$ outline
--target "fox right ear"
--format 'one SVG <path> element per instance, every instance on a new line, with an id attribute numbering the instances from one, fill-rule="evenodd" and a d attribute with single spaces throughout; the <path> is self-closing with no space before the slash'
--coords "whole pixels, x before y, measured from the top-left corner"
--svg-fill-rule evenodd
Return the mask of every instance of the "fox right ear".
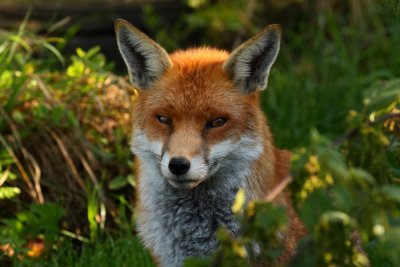
<path id="1" fill-rule="evenodd" d="M 239 87 L 242 92 L 247 94 L 256 91 L 260 91 L 266 88 L 270 70 L 279 52 L 281 35 L 281 25 L 270 25 L 264 29 L 252 38 L 234 50 L 229 57 L 224 63 L 223 67 L 230 77 Z"/>
<path id="2" fill-rule="evenodd" d="M 121 19 L 117 19 L 115 22 L 115 29 L 118 46 L 121 54 L 127 67 L 131 83 L 139 89 L 146 89 L 166 71 L 172 64 L 166 51 L 159 45 L 144 34 L 131 24 Z"/>

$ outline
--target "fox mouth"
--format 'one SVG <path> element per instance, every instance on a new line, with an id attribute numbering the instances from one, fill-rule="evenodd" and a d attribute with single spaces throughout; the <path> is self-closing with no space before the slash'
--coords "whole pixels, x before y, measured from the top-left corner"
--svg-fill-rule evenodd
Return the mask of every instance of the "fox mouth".
<path id="1" fill-rule="evenodd" d="M 198 185 L 203 181 L 201 180 L 187 179 L 181 178 L 183 179 L 171 178 L 169 179 L 167 178 L 168 183 L 173 187 L 177 189 L 192 189 Z"/>
<path id="2" fill-rule="evenodd" d="M 194 175 L 190 175 L 190 173 L 182 175 L 175 175 L 169 172 L 164 172 L 163 175 L 164 177 L 170 185 L 176 189 L 192 189 L 196 187 L 200 184 L 205 181 L 211 176 L 215 174 L 219 169 L 221 165 L 220 164 L 218 160 L 214 160 L 210 162 L 210 166 L 207 168 L 207 172 L 201 175 L 193 177 Z"/>

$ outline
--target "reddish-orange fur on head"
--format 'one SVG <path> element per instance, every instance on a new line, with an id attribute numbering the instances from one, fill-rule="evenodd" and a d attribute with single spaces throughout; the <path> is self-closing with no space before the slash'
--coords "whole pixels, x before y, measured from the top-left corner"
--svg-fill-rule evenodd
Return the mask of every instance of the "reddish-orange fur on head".
<path id="1" fill-rule="evenodd" d="M 193 150 L 185 152 L 195 154 L 201 145 L 196 139 L 205 139 L 209 146 L 229 138 L 239 138 L 244 131 L 259 131 L 258 127 L 265 127 L 259 113 L 257 93 L 246 95 L 235 89 L 234 85 L 222 68 L 222 64 L 228 57 L 227 52 L 209 48 L 199 48 L 173 53 L 170 57 L 173 64 L 153 86 L 151 90 L 144 90 L 141 94 L 137 107 L 136 123 L 145 130 L 150 138 L 159 140 L 161 136 L 171 138 L 168 149 L 175 155 L 175 151 L 184 148 Z M 227 123 L 222 128 L 207 132 L 203 130 L 206 122 L 219 117 L 227 117 Z M 169 137 L 169 128 L 156 120 L 156 115 L 163 115 L 174 121 L 174 134 Z M 260 117 L 259 124 L 252 123 L 256 117 Z M 181 138 L 186 135 L 192 138 Z M 182 144 L 188 141 L 191 145 Z"/>

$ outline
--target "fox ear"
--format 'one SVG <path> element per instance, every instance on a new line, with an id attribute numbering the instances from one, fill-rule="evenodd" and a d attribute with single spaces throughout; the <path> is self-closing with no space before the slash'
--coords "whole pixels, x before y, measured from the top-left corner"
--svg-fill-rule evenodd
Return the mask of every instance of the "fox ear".
<path id="1" fill-rule="evenodd" d="M 240 88 L 245 93 L 250 93 L 256 91 L 260 91 L 266 89 L 270 69 L 274 62 L 279 52 L 281 35 L 281 26 L 276 24 L 275 25 L 271 25 L 265 28 L 252 38 L 234 50 L 226 61 L 224 62 L 223 67 L 230 77 Z"/>
<path id="2" fill-rule="evenodd" d="M 118 47 L 127 67 L 131 83 L 139 89 L 146 89 L 166 71 L 172 64 L 167 53 L 163 48 L 125 20 L 117 19 L 115 22 L 115 28 Z"/>

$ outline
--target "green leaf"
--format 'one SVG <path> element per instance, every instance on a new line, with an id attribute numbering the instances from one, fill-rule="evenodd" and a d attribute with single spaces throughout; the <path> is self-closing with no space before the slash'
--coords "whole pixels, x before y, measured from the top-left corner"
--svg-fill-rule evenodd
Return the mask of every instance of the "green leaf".
<path id="1" fill-rule="evenodd" d="M 351 168 L 349 171 L 348 176 L 349 174 L 349 178 L 353 179 L 359 183 L 360 185 L 367 186 L 374 185 L 376 181 L 372 175 L 370 173 L 363 169 L 359 168 Z"/>
<path id="2" fill-rule="evenodd" d="M 24 121 L 24 115 L 22 114 L 23 113 L 17 110 L 15 110 L 14 112 L 13 110 L 12 116 L 13 120 L 17 123 L 22 124 Z"/>
<path id="3" fill-rule="evenodd" d="M 76 54 L 77 54 L 79 58 L 84 58 L 86 54 L 86 52 L 80 48 L 78 47 L 76 50 Z"/>
<path id="4" fill-rule="evenodd" d="M 390 259 L 390 260 L 393 265 L 391 266 L 400 266 L 400 248 L 399 244 L 400 236 L 400 227 L 398 227 L 391 230 L 390 230 L 384 235 L 380 238 L 379 243 L 377 249 L 379 252 L 380 256 L 385 256 Z"/>
<path id="5" fill-rule="evenodd" d="M 386 185 L 381 187 L 380 191 L 383 195 L 384 196 L 389 199 L 398 202 L 400 205 L 400 186 L 398 185 Z"/>
<path id="6" fill-rule="evenodd" d="M 182 266 L 189 267 L 209 267 L 210 265 L 210 259 L 200 258 L 189 258 L 184 261 L 184 265 Z"/>
<path id="7" fill-rule="evenodd" d="M 135 179 L 134 176 L 135 175 L 129 175 L 128 174 L 127 179 L 128 182 L 131 186 L 136 187 L 137 184 Z"/>
<path id="8" fill-rule="evenodd" d="M 94 190 L 88 195 L 87 212 L 87 216 L 89 223 L 90 234 L 91 240 L 94 240 L 98 233 L 98 228 L 99 230 L 97 219 L 96 221 L 97 214 L 98 216 L 99 205 L 97 197 L 96 190 Z"/>
<path id="9" fill-rule="evenodd" d="M 384 108 L 389 105 L 395 101 L 400 99 L 400 79 L 395 79 L 387 81 L 380 81 L 372 85 L 371 87 L 364 91 L 364 104 L 368 105 L 368 110 L 371 111 Z"/>
<path id="10" fill-rule="evenodd" d="M 300 216 L 302 220 L 306 226 L 309 230 L 313 229 L 316 224 L 317 224 L 319 220 L 321 215 L 325 212 L 329 210 L 333 210 L 334 208 L 332 200 L 325 190 L 321 189 L 317 189 L 310 194 L 309 195 L 302 206 L 300 208 Z"/>
<path id="11" fill-rule="evenodd" d="M 311 237 L 307 236 L 307 237 L 302 239 L 299 243 L 297 249 L 297 253 L 294 257 L 289 263 L 288 266 L 291 267 L 295 267 L 318 266 L 317 263 L 317 252 L 314 247 L 313 247 L 309 245 L 313 242 L 312 241 Z"/>
<path id="12" fill-rule="evenodd" d="M 127 176 L 119 176 L 110 181 L 109 186 L 108 186 L 110 190 L 117 190 L 122 188 L 129 184 L 129 181 Z"/>
<path id="13" fill-rule="evenodd" d="M 358 203 L 356 203 L 352 192 L 350 187 L 345 186 L 336 186 L 332 188 L 332 196 L 334 200 L 334 203 L 337 209 L 350 213 L 354 207 Z"/>
<path id="14" fill-rule="evenodd" d="M 56 47 L 51 44 L 47 42 L 42 42 L 41 44 L 56 56 L 58 60 L 63 64 L 61 65 L 65 65 L 65 60 L 61 53 L 60 52 Z"/>
<path id="15" fill-rule="evenodd" d="M 84 74 L 85 68 L 85 67 L 84 63 L 78 60 L 73 60 L 73 63 L 69 66 L 68 67 L 66 73 L 69 77 L 79 77 Z"/>
<path id="16" fill-rule="evenodd" d="M 17 187 L 8 187 L 2 186 L 4 187 L 0 187 L 0 199 L 10 199 L 15 197 L 21 193 L 21 190 Z"/>
<path id="17" fill-rule="evenodd" d="M 86 58 L 89 59 L 93 57 L 99 53 L 101 49 L 100 50 L 100 46 L 96 46 L 91 48 L 87 51 Z"/>
<path id="18" fill-rule="evenodd" d="M 283 207 L 274 205 L 268 202 L 256 202 L 256 210 L 255 219 L 254 223 L 256 227 L 267 229 L 281 230 L 285 225 L 287 221 L 287 215 L 286 211 Z"/>

